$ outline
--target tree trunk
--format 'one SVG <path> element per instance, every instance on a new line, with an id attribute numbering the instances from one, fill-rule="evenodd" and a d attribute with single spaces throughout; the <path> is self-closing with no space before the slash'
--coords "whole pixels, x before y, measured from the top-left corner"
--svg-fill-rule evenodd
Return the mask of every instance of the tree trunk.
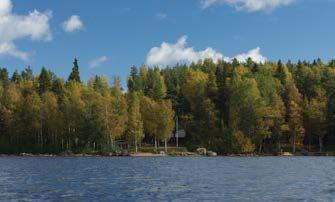
<path id="1" fill-rule="evenodd" d="M 165 139 L 165 153 L 167 153 L 167 139 Z"/>
<path id="2" fill-rule="evenodd" d="M 296 133 L 294 130 L 293 137 L 293 154 L 295 154 L 296 150 L 295 140 L 296 138 Z"/>
<path id="3" fill-rule="evenodd" d="M 110 147 L 113 148 L 114 146 L 114 142 L 112 136 L 110 134 Z"/>
<path id="4" fill-rule="evenodd" d="M 137 139 L 136 141 L 135 139 L 135 153 L 139 152 L 138 151 Z"/>
<path id="5" fill-rule="evenodd" d="M 44 142 L 43 137 L 43 131 L 41 129 L 41 150 L 43 150 L 43 140 Z"/>
<path id="6" fill-rule="evenodd" d="M 155 152 L 157 152 L 157 141 L 156 137 L 154 138 L 155 144 Z"/>
<path id="7" fill-rule="evenodd" d="M 282 153 L 281 148 L 281 144 L 279 139 L 278 142 L 278 151 L 281 155 Z"/>
<path id="8" fill-rule="evenodd" d="M 262 144 L 263 140 L 260 141 L 259 149 L 259 153 L 263 152 L 262 151 Z"/>
<path id="9" fill-rule="evenodd" d="M 309 153 L 311 150 L 311 143 L 312 139 L 311 136 L 311 132 L 309 132 L 308 135 L 308 149 Z"/>
<path id="10" fill-rule="evenodd" d="M 179 145 L 179 131 L 178 120 L 178 116 L 176 116 L 176 146 L 178 149 Z"/>
<path id="11" fill-rule="evenodd" d="M 319 152 L 322 152 L 323 150 L 323 137 L 321 136 L 319 136 Z"/>

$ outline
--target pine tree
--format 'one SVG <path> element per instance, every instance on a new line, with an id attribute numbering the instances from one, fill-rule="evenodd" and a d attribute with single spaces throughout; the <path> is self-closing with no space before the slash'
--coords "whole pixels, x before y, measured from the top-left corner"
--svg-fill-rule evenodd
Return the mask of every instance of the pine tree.
<path id="1" fill-rule="evenodd" d="M 8 72 L 6 68 L 0 68 L 0 81 L 1 83 L 4 87 L 9 85 L 9 83 Z"/>
<path id="2" fill-rule="evenodd" d="M 131 67 L 130 77 L 129 75 L 127 86 L 128 84 L 128 90 L 131 92 L 135 91 L 139 91 L 143 88 L 141 88 L 141 83 L 140 76 L 139 76 L 137 68 L 134 66 Z"/>
<path id="3" fill-rule="evenodd" d="M 48 70 L 45 69 L 45 67 L 43 67 L 40 74 L 38 78 L 39 85 L 38 86 L 38 90 L 40 95 L 50 90 L 52 85 L 51 76 Z"/>
<path id="4" fill-rule="evenodd" d="M 12 76 L 11 80 L 12 82 L 17 84 L 21 81 L 21 77 L 18 71 L 16 70 L 15 70 Z"/>
<path id="5" fill-rule="evenodd" d="M 215 72 L 210 72 L 208 76 L 207 88 L 206 92 L 207 90 L 207 95 L 215 104 L 218 100 L 217 94 L 218 92 L 218 88 L 215 74 L 213 73 Z"/>
<path id="6" fill-rule="evenodd" d="M 22 79 L 25 80 L 31 80 L 31 82 L 34 78 L 33 71 L 29 65 L 25 70 L 21 72 Z"/>
<path id="7" fill-rule="evenodd" d="M 51 91 L 56 94 L 56 95 L 60 97 L 61 94 L 64 93 L 64 81 L 62 79 L 58 78 L 54 79 L 56 80 L 53 80 L 51 88 Z"/>
<path id="8" fill-rule="evenodd" d="M 164 99 L 166 96 L 166 88 L 164 80 L 164 78 L 160 75 L 159 70 L 157 70 L 153 73 L 155 74 L 151 97 L 155 100 L 159 101 L 160 100 Z"/>
<path id="9" fill-rule="evenodd" d="M 78 61 L 75 57 L 73 64 L 73 67 L 68 79 L 68 82 L 73 81 L 77 82 L 81 82 L 79 70 Z"/>

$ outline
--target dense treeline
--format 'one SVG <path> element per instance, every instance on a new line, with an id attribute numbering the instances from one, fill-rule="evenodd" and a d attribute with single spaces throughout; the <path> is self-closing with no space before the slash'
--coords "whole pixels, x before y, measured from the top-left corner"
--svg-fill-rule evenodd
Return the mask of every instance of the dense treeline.
<path id="1" fill-rule="evenodd" d="M 310 63 L 305 61 L 294 64 L 289 60 L 285 65 L 281 61 L 262 64 L 256 63 L 249 59 L 244 63 L 240 63 L 236 60 L 229 62 L 221 61 L 214 63 L 210 60 L 206 60 L 190 65 L 178 65 L 174 67 L 168 67 L 161 70 L 141 67 L 137 77 L 135 73 L 132 77 L 139 80 L 137 85 L 129 85 L 129 89 L 142 92 L 146 95 L 151 95 L 150 89 L 155 87 L 147 73 L 151 71 L 158 72 L 163 76 L 167 90 L 167 98 L 171 99 L 175 113 L 180 117 L 181 125 L 187 132 L 187 146 L 194 149 L 200 145 L 222 153 L 269 152 L 279 152 L 283 150 L 294 152 L 304 150 L 314 151 L 318 150 L 323 151 L 325 145 L 329 147 L 334 144 L 335 120 L 335 59 L 326 64 L 319 59 Z M 140 85 L 140 89 L 131 87 Z"/>
<path id="2" fill-rule="evenodd" d="M 162 68 L 132 67 L 127 83 L 128 89 L 125 93 L 120 86 L 120 80 L 116 77 L 111 87 L 106 77 L 96 75 L 85 84 L 80 79 L 78 63 L 75 59 L 71 74 L 65 81 L 43 67 L 39 75 L 35 75 L 29 67 L 20 73 L 16 70 L 11 77 L 5 68 L 0 68 L 0 153 L 30 152 L 35 153 L 56 153 L 68 150 L 79 152 L 92 151 L 110 152 L 115 150 L 115 140 L 125 139 L 136 151 L 143 141 L 152 144 L 157 148 L 160 143 L 168 141 L 173 133 L 175 116 L 178 116 L 180 129 L 186 130 L 186 137 L 182 142 L 190 149 L 205 147 L 221 153 L 276 152 L 289 149 L 293 152 L 301 150 L 322 150 L 334 144 L 335 120 L 335 60 L 325 64 L 319 59 L 310 63 L 305 61 L 296 63 L 268 62 L 264 64 L 255 63 L 249 58 L 245 63 L 220 61 L 216 63 L 208 59 L 194 64 Z"/>
<path id="3" fill-rule="evenodd" d="M 111 87 L 106 77 L 96 76 L 90 79 L 86 85 L 80 80 L 78 61 L 75 59 L 71 74 L 66 82 L 43 67 L 40 75 L 34 76 L 31 68 L 27 68 L 20 73 L 16 70 L 10 78 L 5 68 L 0 68 L 0 153 L 18 153 L 22 152 L 41 153 L 57 153 L 69 150 L 76 152 L 88 152 L 93 151 L 108 152 L 115 151 L 115 140 L 124 139 L 128 141 L 130 145 L 139 145 L 144 137 L 144 130 L 148 131 L 148 139 L 155 138 L 163 140 L 169 137 L 173 129 L 174 115 L 171 102 L 162 95 L 154 100 L 139 93 L 134 92 L 124 93 L 121 88 L 119 79 L 114 77 L 114 82 Z M 155 119 L 151 121 L 151 117 L 142 105 L 144 105 L 156 115 Z"/>

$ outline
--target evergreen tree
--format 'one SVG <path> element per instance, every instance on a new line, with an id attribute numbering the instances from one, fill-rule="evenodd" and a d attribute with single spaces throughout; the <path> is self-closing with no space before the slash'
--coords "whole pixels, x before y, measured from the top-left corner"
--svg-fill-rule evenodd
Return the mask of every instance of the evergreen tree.
<path id="1" fill-rule="evenodd" d="M 12 76 L 11 80 L 12 82 L 17 84 L 21 81 L 21 77 L 18 71 L 16 70 L 15 70 Z"/>
<path id="2" fill-rule="evenodd" d="M 79 82 L 81 82 L 79 70 L 78 60 L 75 58 L 73 63 L 73 67 L 71 72 L 68 78 L 68 82 L 73 81 L 81 83 Z"/>
<path id="3" fill-rule="evenodd" d="M 165 84 L 164 79 L 160 74 L 158 70 L 154 71 L 154 79 L 151 94 L 150 92 L 151 97 L 155 100 L 161 100 L 165 98 L 166 96 L 166 88 Z"/>
<path id="4" fill-rule="evenodd" d="M 29 65 L 25 70 L 21 72 L 21 76 L 23 80 L 31 80 L 31 82 L 34 78 L 33 71 Z"/>
<path id="5" fill-rule="evenodd" d="M 38 78 L 38 84 L 39 82 L 38 89 L 40 95 L 50 90 L 52 86 L 51 76 L 48 70 L 47 70 L 43 67 L 40 74 Z"/>
<path id="6" fill-rule="evenodd" d="M 51 91 L 56 94 L 56 95 L 60 97 L 63 92 L 64 94 L 65 89 L 64 88 L 64 81 L 62 79 L 58 78 L 54 79 L 56 80 L 53 80 L 51 88 Z"/>
<path id="7" fill-rule="evenodd" d="M 210 58 L 188 65 L 178 65 L 161 69 L 142 66 L 139 70 L 133 66 L 128 81 L 128 92 L 123 92 L 119 79 L 115 79 L 114 84 L 110 86 L 107 78 L 103 76 L 95 76 L 86 84 L 80 82 L 78 61 L 75 60 L 73 69 L 66 86 L 63 80 L 44 68 L 39 75 L 35 77 L 30 66 L 19 74 L 17 70 L 9 80 L 7 69 L 0 67 L 0 152 L 7 153 L 34 152 L 34 153 L 71 151 L 76 152 L 113 152 L 115 140 L 126 138 L 136 149 L 142 140 L 149 144 L 155 142 L 156 151 L 162 141 L 167 143 L 174 128 L 174 115 L 178 114 L 179 128 L 187 131 L 183 142 L 191 151 L 201 146 L 222 153 L 277 152 L 287 149 L 297 152 L 307 146 L 310 151 L 319 146 L 319 151 L 323 152 L 335 143 L 335 71 L 333 61 L 325 63 L 318 59 L 312 63 L 304 61 L 296 63 L 290 62 L 284 65 L 281 61 L 258 64 L 250 59 L 240 64 L 236 59 L 231 62 L 219 61 L 215 64 Z"/>
<path id="8" fill-rule="evenodd" d="M 139 76 L 137 68 L 134 66 L 131 67 L 130 75 L 128 79 L 128 83 L 127 84 L 128 86 L 128 90 L 131 92 L 136 91 L 140 91 L 141 89 L 141 83 L 140 76 Z"/>
<path id="9" fill-rule="evenodd" d="M 3 86 L 7 86 L 9 85 L 9 81 L 8 72 L 6 68 L 0 68 L 0 81 Z"/>

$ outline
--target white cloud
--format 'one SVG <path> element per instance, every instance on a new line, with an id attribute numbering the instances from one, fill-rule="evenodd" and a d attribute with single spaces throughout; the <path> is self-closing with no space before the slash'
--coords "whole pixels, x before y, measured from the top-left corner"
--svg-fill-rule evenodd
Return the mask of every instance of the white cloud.
<path id="1" fill-rule="evenodd" d="M 297 0 L 200 0 L 200 4 L 203 9 L 216 5 L 221 4 L 227 4 L 234 7 L 237 11 L 243 11 L 252 12 L 261 11 L 270 12 L 275 9 L 282 6 L 286 6 L 296 1 Z"/>
<path id="2" fill-rule="evenodd" d="M 156 17 L 162 19 L 166 19 L 167 18 L 167 14 L 163 13 L 156 13 Z"/>
<path id="3" fill-rule="evenodd" d="M 239 61 L 242 62 L 246 62 L 248 58 L 250 58 L 254 61 L 256 62 L 263 63 L 267 61 L 267 58 L 263 56 L 260 52 L 260 47 L 258 47 L 256 48 L 251 50 L 246 53 L 242 53 L 237 55 L 230 59 L 230 60 L 234 58 L 235 58 Z"/>
<path id="4" fill-rule="evenodd" d="M 219 3 L 221 1 L 217 0 L 200 0 L 201 9 L 202 8 L 204 9 L 207 8 Z"/>
<path id="5" fill-rule="evenodd" d="M 0 55 L 7 55 L 12 56 L 18 58 L 22 60 L 28 60 L 28 53 L 26 52 L 21 51 L 17 50 L 17 49 L 13 43 L 9 42 L 3 42 L 5 43 L 0 43 Z"/>
<path id="6" fill-rule="evenodd" d="M 6 15 L 10 13 L 12 9 L 12 6 L 11 1 L 7 0 L 6 1 L 2 0 L 1 2 L 0 0 L 0 16 L 2 16 Z"/>
<path id="7" fill-rule="evenodd" d="M 89 64 L 89 68 L 95 68 L 101 66 L 101 64 L 107 61 L 108 59 L 108 57 L 106 56 L 103 56 L 96 58 L 90 61 Z"/>
<path id="8" fill-rule="evenodd" d="M 79 31 L 83 29 L 84 27 L 84 23 L 81 21 L 80 16 L 76 15 L 72 15 L 70 18 L 62 23 L 62 27 L 64 31 L 69 32 Z"/>
<path id="9" fill-rule="evenodd" d="M 149 65 L 154 65 L 161 66 L 172 65 L 178 63 L 188 63 L 195 62 L 201 59 L 210 58 L 216 61 L 219 59 L 222 59 L 223 55 L 211 48 L 206 48 L 205 50 L 197 52 L 191 47 L 185 47 L 187 38 L 186 36 L 182 36 L 177 42 L 176 44 L 171 44 L 163 42 L 160 47 L 152 47 L 147 56 L 146 63 Z"/>
<path id="10" fill-rule="evenodd" d="M 223 53 L 217 51 L 210 47 L 209 47 L 204 50 L 199 51 L 195 51 L 192 47 L 185 47 L 187 38 L 186 36 L 182 36 L 175 44 L 171 44 L 166 42 L 163 42 L 160 47 L 155 47 L 151 48 L 148 54 L 147 53 L 146 63 L 151 66 L 155 66 L 164 67 L 170 65 L 174 65 L 178 63 L 188 64 L 209 58 L 216 62 L 219 60 L 231 61 L 234 57 L 241 62 L 245 62 L 249 57 L 255 61 L 263 63 L 268 59 L 261 55 L 259 47 L 251 50 L 246 53 L 242 53 L 230 58 L 231 57 L 224 57 Z"/>
<path id="11" fill-rule="evenodd" d="M 15 57 L 23 60 L 27 60 L 29 53 L 17 50 L 14 41 L 18 39 L 27 38 L 34 40 L 50 41 L 52 39 L 52 35 L 50 29 L 49 21 L 52 15 L 51 11 L 46 12 L 42 13 L 36 10 L 30 12 L 26 15 L 17 15 L 12 13 L 13 6 L 11 0 L 0 0 L 0 55 L 7 55 Z"/>

